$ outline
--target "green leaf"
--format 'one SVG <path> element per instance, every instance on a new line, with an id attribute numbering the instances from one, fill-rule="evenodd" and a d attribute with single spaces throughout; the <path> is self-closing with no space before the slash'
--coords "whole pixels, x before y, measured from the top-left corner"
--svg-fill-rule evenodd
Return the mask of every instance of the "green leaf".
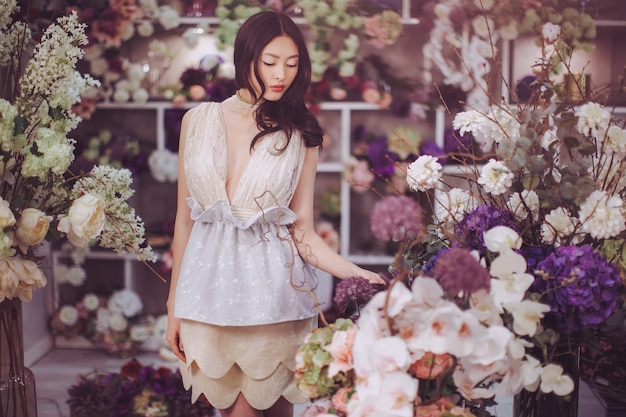
<path id="1" fill-rule="evenodd" d="M 28 121 L 27 120 L 24 116 L 20 115 L 19 115 L 14 118 L 14 126 L 13 135 L 16 136 L 24 133 L 27 126 Z"/>
<path id="2" fill-rule="evenodd" d="M 531 190 L 535 189 L 540 185 L 541 181 L 539 176 L 528 173 L 523 176 L 522 181 L 523 187 L 527 190 Z"/>
<path id="3" fill-rule="evenodd" d="M 576 137 L 570 136 L 566 136 L 563 141 L 566 146 L 571 149 L 572 149 L 576 148 L 580 146 L 580 142 Z"/>
<path id="4" fill-rule="evenodd" d="M 530 157 L 528 167 L 529 171 L 534 174 L 538 174 L 543 173 L 543 172 L 546 168 L 548 165 L 547 161 L 545 161 L 542 157 L 537 155 L 534 155 Z"/>
<path id="5" fill-rule="evenodd" d="M 65 118 L 63 113 L 61 109 L 58 107 L 51 107 L 48 112 L 49 116 L 54 120 L 56 121 L 61 120 Z"/>
<path id="6" fill-rule="evenodd" d="M 594 142 L 590 141 L 583 141 L 580 147 L 579 151 L 582 155 L 586 156 L 590 156 L 596 153 L 597 149 L 596 145 Z"/>
<path id="7" fill-rule="evenodd" d="M 560 190 L 560 195 L 565 199 L 569 200 L 573 200 L 576 198 L 577 194 L 576 186 L 574 184 L 567 182 L 566 182 L 561 185 Z"/>

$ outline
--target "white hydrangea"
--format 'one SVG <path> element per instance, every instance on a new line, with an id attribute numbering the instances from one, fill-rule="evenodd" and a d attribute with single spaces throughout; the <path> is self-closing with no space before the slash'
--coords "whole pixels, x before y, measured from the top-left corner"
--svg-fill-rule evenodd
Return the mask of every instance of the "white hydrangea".
<path id="1" fill-rule="evenodd" d="M 0 260 L 15 255 L 15 250 L 13 247 L 13 241 L 12 237 L 8 234 L 1 230 L 0 231 Z"/>
<path id="2" fill-rule="evenodd" d="M 7 68 L 16 68 L 19 63 L 18 61 L 21 54 L 28 46 L 32 36 L 29 28 L 25 22 L 15 22 L 5 30 L 0 29 L 0 67 Z M 10 14 L 6 14 L 0 13 L 0 19 L 6 16 L 10 16 Z M 3 10 L 1 2 L 0 3 L 0 10 Z"/>
<path id="3" fill-rule="evenodd" d="M 575 114 L 578 118 L 577 127 L 578 132 L 584 135 L 591 136 L 600 141 L 604 136 L 609 126 L 609 123 L 611 119 L 611 113 L 602 106 L 596 103 L 592 102 L 590 103 L 586 103 L 575 108 Z"/>
<path id="4" fill-rule="evenodd" d="M 158 149 L 151 153 L 148 159 L 148 164 L 153 178 L 160 182 L 173 182 L 177 181 L 178 175 L 178 155 L 166 149 Z"/>
<path id="5" fill-rule="evenodd" d="M 575 217 L 572 217 L 570 213 L 566 208 L 558 207 L 545 216 L 541 229 L 542 242 L 549 245 L 553 245 L 557 247 L 567 242 L 567 239 L 573 235 L 580 221 Z M 577 235 L 571 242 L 573 244 L 580 243 L 580 242 L 584 236 Z"/>
<path id="6" fill-rule="evenodd" d="M 442 166 L 437 160 L 437 158 L 430 155 L 422 155 L 408 166 L 407 171 L 407 182 L 410 188 L 415 191 L 425 191 L 434 188 L 442 175 Z"/>
<path id="7" fill-rule="evenodd" d="M 11 15 L 20 9 L 17 4 L 16 0 L 0 0 L 0 8 L 3 12 L 0 15 L 0 30 L 4 29 L 12 22 Z"/>
<path id="8" fill-rule="evenodd" d="M 609 196 L 605 191 L 597 190 L 590 195 L 580 207 L 579 216 L 582 225 L 582 229 L 596 239 L 607 239 L 616 236 L 626 229 L 626 223 L 624 205 L 622 199 L 618 196 Z"/>
<path id="9" fill-rule="evenodd" d="M 516 192 L 511 195 L 507 203 L 507 207 L 515 216 L 519 220 L 523 220 L 527 218 L 530 210 L 533 220 L 538 220 L 540 205 L 539 198 L 536 192 L 532 190 L 523 190 L 521 194 Z"/>
<path id="10" fill-rule="evenodd" d="M 123 316 L 128 318 L 136 316 L 142 309 L 143 305 L 139 296 L 133 291 L 129 289 L 123 289 L 113 293 L 108 302 L 108 309 L 113 313 L 122 314 Z"/>
<path id="11" fill-rule="evenodd" d="M 146 341 L 151 334 L 151 330 L 149 325 L 145 324 L 137 324 L 130 327 L 129 335 L 131 340 L 135 342 L 142 342 Z"/>
<path id="12" fill-rule="evenodd" d="M 491 158 L 487 164 L 485 164 L 480 173 L 480 177 L 477 179 L 478 184 L 482 185 L 485 191 L 493 195 L 499 195 L 505 193 L 511 186 L 514 175 L 502 162 Z"/>

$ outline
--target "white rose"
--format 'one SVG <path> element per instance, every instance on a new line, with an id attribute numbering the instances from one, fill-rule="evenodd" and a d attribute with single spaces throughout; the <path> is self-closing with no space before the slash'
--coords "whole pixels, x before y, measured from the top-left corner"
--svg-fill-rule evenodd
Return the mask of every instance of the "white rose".
<path id="1" fill-rule="evenodd" d="M 104 227 L 106 219 L 104 211 L 104 200 L 101 196 L 94 194 L 85 194 L 73 202 L 69 210 L 68 215 L 60 220 L 57 229 L 62 232 L 67 234 L 69 241 L 76 247 L 83 248 L 87 246 L 90 240 L 98 236 L 102 231 Z"/>
<path id="2" fill-rule="evenodd" d="M 41 288 L 46 285 L 47 281 L 43 273 L 36 264 L 32 261 L 15 256 L 0 260 L 0 290 L 0 301 L 6 298 L 18 297 L 23 301 L 32 301 L 32 291 Z"/>
<path id="3" fill-rule="evenodd" d="M 17 223 L 17 227 L 15 235 L 23 252 L 26 252 L 27 248 L 43 241 L 48 231 L 51 219 L 43 212 L 34 208 L 27 208 L 23 210 Z"/>
<path id="4" fill-rule="evenodd" d="M 10 208 L 9 202 L 4 200 L 0 196 L 0 229 L 2 229 L 13 226 L 15 224 L 16 220 Z"/>

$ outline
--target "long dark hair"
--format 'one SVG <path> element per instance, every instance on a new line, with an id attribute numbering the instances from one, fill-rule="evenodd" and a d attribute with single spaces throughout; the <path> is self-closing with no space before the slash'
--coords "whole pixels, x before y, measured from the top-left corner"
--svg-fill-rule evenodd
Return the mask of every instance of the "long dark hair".
<path id="1" fill-rule="evenodd" d="M 252 150 L 259 139 L 266 135 L 280 130 L 284 131 L 289 142 L 294 131 L 301 132 L 306 147 L 316 147 L 321 145 L 322 141 L 323 131 L 316 119 L 305 105 L 304 97 L 310 85 L 311 79 L 311 62 L 303 36 L 296 24 L 285 14 L 274 11 L 263 11 L 253 15 L 244 22 L 238 31 L 234 45 L 235 80 L 238 88 L 247 88 L 252 94 L 254 101 L 258 103 L 265 92 L 265 87 L 258 70 L 259 58 L 263 49 L 275 38 L 281 36 L 287 36 L 292 39 L 298 49 L 299 58 L 298 71 L 294 80 L 279 101 L 273 101 L 263 100 L 255 113 L 257 125 L 260 131 L 253 139 L 251 145 Z M 254 70 L 254 74 L 261 88 L 261 94 L 258 98 L 249 79 L 251 64 Z"/>

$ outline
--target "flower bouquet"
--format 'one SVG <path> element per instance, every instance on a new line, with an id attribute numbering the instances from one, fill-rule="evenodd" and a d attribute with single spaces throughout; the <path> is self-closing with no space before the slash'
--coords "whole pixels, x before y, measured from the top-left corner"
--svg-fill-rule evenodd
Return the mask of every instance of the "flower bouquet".
<path id="1" fill-rule="evenodd" d="M 441 253 L 428 275 L 404 269 L 398 270 L 388 289 L 375 294 L 362 310 L 357 322 L 343 319 L 314 332 L 300 348 L 297 358 L 297 386 L 313 400 L 305 415 L 334 414 L 352 416 L 384 415 L 415 416 L 426 415 L 473 416 L 486 415 L 488 408 L 495 404 L 494 398 L 515 395 L 523 389 L 566 396 L 572 392 L 575 383 L 559 366 L 531 355 L 532 338 L 541 330 L 541 320 L 550 309 L 549 305 L 527 298 L 525 285 L 531 285 L 533 278 L 526 270 L 525 257 L 515 252 L 521 238 L 510 228 L 496 227 L 486 232 L 485 239 L 490 255 L 490 266 L 474 251 L 462 248 L 452 248 Z"/>
<path id="2" fill-rule="evenodd" d="M 214 409 L 203 396 L 195 404 L 191 404 L 191 394 L 183 388 L 181 376 L 177 369 L 174 373 L 170 368 L 162 367 L 144 366 L 134 358 L 122 366 L 120 373 L 104 373 L 98 372 L 86 376 L 80 375 L 77 383 L 68 389 L 69 397 L 67 401 L 70 408 L 70 417 L 108 416 L 113 417 L 165 417 L 169 416 L 192 417 L 208 417 L 214 415 Z"/>

